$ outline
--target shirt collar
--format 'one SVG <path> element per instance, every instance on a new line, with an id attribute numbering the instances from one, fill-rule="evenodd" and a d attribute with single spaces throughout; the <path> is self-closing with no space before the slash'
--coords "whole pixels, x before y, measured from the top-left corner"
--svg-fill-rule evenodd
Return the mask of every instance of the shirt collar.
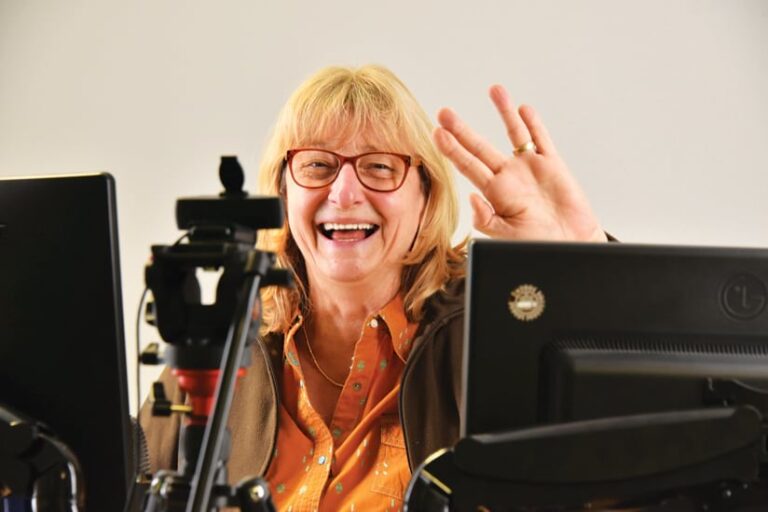
<path id="1" fill-rule="evenodd" d="M 398 357 L 404 362 L 407 360 L 412 344 L 412 339 L 418 324 L 408 322 L 401 294 L 398 294 L 378 312 L 367 319 L 368 323 L 375 319 L 383 322 L 389 333 L 391 342 L 394 350 Z"/>

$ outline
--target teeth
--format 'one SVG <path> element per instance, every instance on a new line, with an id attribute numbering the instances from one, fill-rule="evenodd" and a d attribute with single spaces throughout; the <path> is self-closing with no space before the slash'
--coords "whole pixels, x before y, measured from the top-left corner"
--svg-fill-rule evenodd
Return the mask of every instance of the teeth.
<path id="1" fill-rule="evenodd" d="M 328 231 L 335 230 L 368 230 L 374 228 L 374 224 L 349 224 L 327 223 L 323 223 L 323 229 Z"/>

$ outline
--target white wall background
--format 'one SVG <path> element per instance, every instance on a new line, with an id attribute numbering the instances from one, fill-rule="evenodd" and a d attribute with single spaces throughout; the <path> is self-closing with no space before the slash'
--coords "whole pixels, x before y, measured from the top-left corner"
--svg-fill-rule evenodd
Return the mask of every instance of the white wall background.
<path id="1" fill-rule="evenodd" d="M 129 357 L 133 357 L 133 320 L 142 285 L 142 271 L 152 243 L 168 243 L 177 237 L 173 216 L 175 197 L 218 192 L 217 169 L 220 154 L 237 154 L 248 173 L 245 185 L 254 191 L 257 159 L 277 112 L 291 91 L 307 76 L 324 65 L 381 63 L 399 73 L 429 113 L 450 105 L 499 146 L 508 149 L 502 126 L 485 94 L 489 83 L 507 84 L 514 98 L 538 107 L 560 150 L 588 193 L 606 229 L 625 241 L 719 245 L 768 246 L 768 3 L 764 0 L 525 1 L 519 0 L 426 1 L 288 0 L 282 2 L 165 0 L 0 0 L 0 176 L 107 170 L 117 178 L 123 282 Z M 465 205 L 458 237 L 470 231 L 470 208 Z M 471 187 L 460 179 L 463 202 Z M 157 337 L 147 329 L 141 329 L 146 342 Z"/>

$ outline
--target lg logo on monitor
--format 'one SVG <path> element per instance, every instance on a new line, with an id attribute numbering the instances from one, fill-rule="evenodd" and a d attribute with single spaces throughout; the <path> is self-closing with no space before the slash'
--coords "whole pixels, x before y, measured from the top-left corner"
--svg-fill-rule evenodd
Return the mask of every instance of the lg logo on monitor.
<path id="1" fill-rule="evenodd" d="M 759 279 L 753 275 L 749 274 L 739 274 L 730 279 L 722 290 L 722 302 L 725 312 L 730 316 L 739 320 L 748 320 L 756 317 L 763 311 L 768 301 L 768 295 L 765 284 Z"/>

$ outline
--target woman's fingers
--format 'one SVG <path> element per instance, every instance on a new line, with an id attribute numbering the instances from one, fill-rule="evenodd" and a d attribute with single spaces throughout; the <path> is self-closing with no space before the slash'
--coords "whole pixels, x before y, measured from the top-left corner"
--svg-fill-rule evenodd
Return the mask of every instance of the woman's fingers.
<path id="1" fill-rule="evenodd" d="M 438 112 L 437 119 L 440 125 L 446 130 L 452 134 L 455 139 L 461 146 L 487 166 L 493 172 L 497 172 L 503 165 L 506 159 L 506 155 L 497 150 L 494 146 L 467 126 L 454 111 L 448 108 L 443 108 Z"/>
<path id="2" fill-rule="evenodd" d="M 482 162 L 457 141 L 453 134 L 446 129 L 438 127 L 434 131 L 433 136 L 435 143 L 440 151 L 456 166 L 458 170 L 470 180 L 478 189 L 483 190 L 487 187 L 488 182 L 492 179 L 493 174 L 486 164 Z"/>
<path id="3" fill-rule="evenodd" d="M 556 149 L 548 131 L 541 120 L 538 114 L 533 107 L 526 105 L 520 106 L 519 113 L 521 118 L 527 127 L 533 140 L 537 147 L 537 152 L 544 155 L 552 155 L 556 154 Z"/>
<path id="4" fill-rule="evenodd" d="M 601 228 L 580 188 L 557 152 L 549 133 L 535 110 L 529 106 L 516 107 L 503 87 L 496 84 L 489 89 L 489 94 L 505 125 L 513 150 L 502 153 L 464 124 L 452 110 L 444 109 L 437 114 L 440 125 L 433 134 L 436 145 L 477 188 L 481 194 L 471 194 L 470 201 L 473 212 L 473 224 L 476 229 L 492 237 L 511 239 L 526 239 L 595 240 L 604 238 Z M 535 153 L 529 150 L 528 145 L 537 147 Z"/>
<path id="5" fill-rule="evenodd" d="M 473 224 L 475 228 L 484 233 L 488 234 L 495 213 L 492 207 L 477 193 L 471 193 L 469 198 L 473 211 Z"/>
<path id="6" fill-rule="evenodd" d="M 531 141 L 532 137 L 529 130 L 506 90 L 503 86 L 497 84 L 492 86 L 489 91 L 490 96 L 499 113 L 506 128 L 508 136 L 514 148 L 517 148 Z"/>

